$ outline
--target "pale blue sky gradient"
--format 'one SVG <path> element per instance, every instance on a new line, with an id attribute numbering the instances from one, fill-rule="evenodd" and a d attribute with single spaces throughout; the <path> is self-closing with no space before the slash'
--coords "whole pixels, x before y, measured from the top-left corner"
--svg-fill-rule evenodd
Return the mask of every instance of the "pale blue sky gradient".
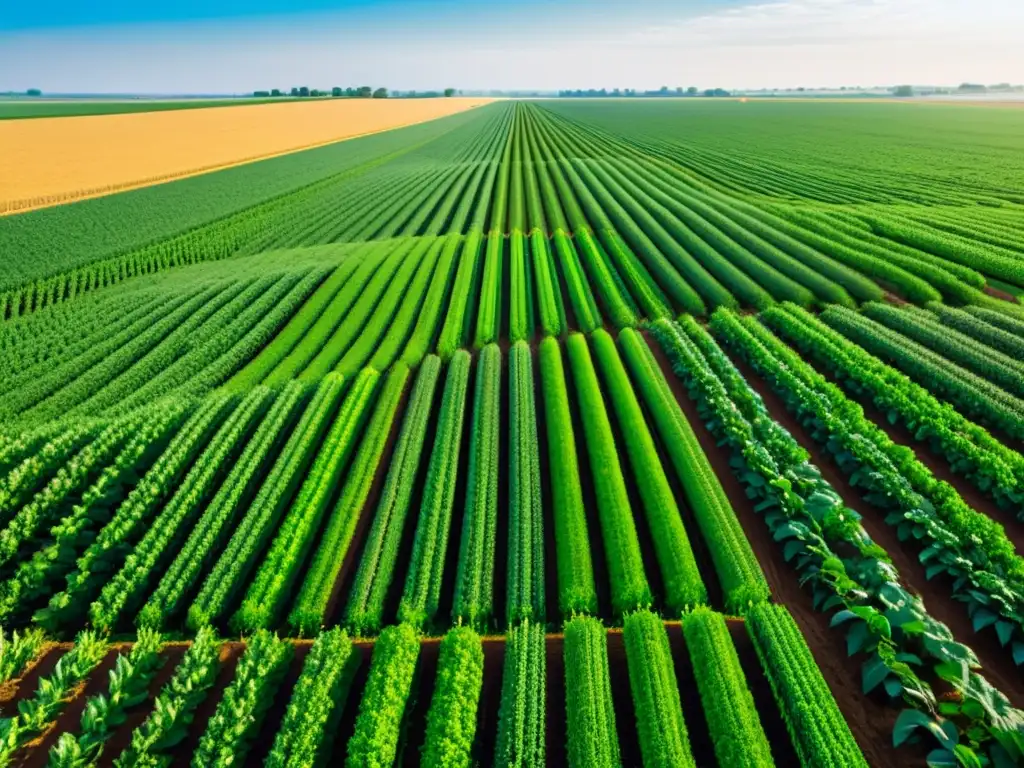
<path id="1" fill-rule="evenodd" d="M 737 88 L 985 82 L 1024 82 L 1024 4 L 1018 0 L 643 0 L 528 0 L 511 4 L 446 0 L 298 0 L 164 0 L 146 5 L 113 0 L 72 5 L 59 0 L 14 4 L 13 12 L 0 14 L 0 91 L 35 87 L 54 92 L 169 93 L 231 93 L 288 86 L 383 85 L 404 90 L 440 88 L 488 89 L 695 86 Z"/>

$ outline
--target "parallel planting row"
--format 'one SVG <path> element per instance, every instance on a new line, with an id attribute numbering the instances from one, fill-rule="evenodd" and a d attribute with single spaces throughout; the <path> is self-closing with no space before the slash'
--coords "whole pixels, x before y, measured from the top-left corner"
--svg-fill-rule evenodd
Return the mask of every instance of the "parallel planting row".
<path id="1" fill-rule="evenodd" d="M 1023 287 L 1011 170 L 956 187 L 944 170 L 915 169 L 883 184 L 865 135 L 826 183 L 819 149 L 768 159 L 755 139 L 730 156 L 703 123 L 746 105 L 634 107 L 644 121 L 624 119 L 620 104 L 506 103 L 400 132 L 220 174 L 88 203 L 59 212 L 0 220 L 0 245 L 16 252 L 0 302 L 0 623 L 6 631 L 0 663 L 0 763 L 62 766 L 390 764 L 832 766 L 911 764 L 1008 766 L 1024 763 L 1024 562 L 1019 518 L 1024 497 L 1024 318 L 1012 292 Z M 176 188 L 208 201 L 207 211 L 175 208 Z M 127 223 L 105 226 L 103 208 L 119 201 Z M 744 112 L 719 130 L 741 136 Z M 127 229 L 144 212 L 152 223 Z"/>

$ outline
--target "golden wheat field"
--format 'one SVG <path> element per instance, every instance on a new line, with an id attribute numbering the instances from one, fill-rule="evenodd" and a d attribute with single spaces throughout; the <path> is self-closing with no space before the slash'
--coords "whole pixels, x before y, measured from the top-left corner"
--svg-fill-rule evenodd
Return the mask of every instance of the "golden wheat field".
<path id="1" fill-rule="evenodd" d="M 465 98 L 409 100 L 333 100 L 158 112 L 0 121 L 0 213 L 22 211 L 145 185 L 446 116 L 488 103 L 491 99 Z"/>

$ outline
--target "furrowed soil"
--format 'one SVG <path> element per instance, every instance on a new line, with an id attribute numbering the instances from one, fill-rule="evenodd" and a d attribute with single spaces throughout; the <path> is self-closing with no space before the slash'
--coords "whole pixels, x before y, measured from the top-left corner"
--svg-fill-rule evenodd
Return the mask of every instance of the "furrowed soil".
<path id="1" fill-rule="evenodd" d="M 242 109 L 221 107 L 159 112 L 1 121 L 0 129 L 0 215 L 34 209 L 158 183 L 447 116 L 489 103 L 491 99 L 463 98 L 428 99 L 346 99 L 257 105 Z"/>
<path id="2" fill-rule="evenodd" d="M 754 508 L 739 480 L 732 474 L 728 449 L 719 445 L 702 420 L 682 381 L 675 375 L 660 346 L 649 335 L 644 334 L 684 414 L 696 433 L 699 442 L 720 481 L 768 581 L 774 600 L 786 606 L 798 625 L 837 703 L 868 763 L 873 766 L 922 765 L 911 754 L 898 754 L 891 744 L 891 732 L 897 713 L 874 698 L 861 694 L 860 662 L 848 659 L 842 633 L 829 628 L 830 618 L 814 609 L 810 593 L 801 588 L 797 574 L 784 559 L 781 549 L 773 540 L 767 527 Z"/>

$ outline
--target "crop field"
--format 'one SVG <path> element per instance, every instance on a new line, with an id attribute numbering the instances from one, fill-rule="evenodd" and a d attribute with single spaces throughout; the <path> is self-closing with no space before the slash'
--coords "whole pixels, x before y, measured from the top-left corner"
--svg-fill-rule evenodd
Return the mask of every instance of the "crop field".
<path id="1" fill-rule="evenodd" d="M 349 99 L 259 104 L 253 109 L 237 110 L 235 104 L 214 103 L 211 107 L 130 112 L 21 120 L 0 120 L 0 146 L 5 147 L 0 159 L 0 214 L 48 206 L 209 171 L 284 153 L 430 120 L 488 103 L 488 99 L 451 98 L 447 99 Z"/>
<path id="2" fill-rule="evenodd" d="M 99 115 L 205 108 L 227 106 L 242 106 L 297 101 L 291 97 L 284 96 L 269 98 L 238 97 L 226 98 L 185 98 L 169 100 L 150 98 L 123 99 L 95 98 L 76 98 L 54 99 L 35 97 L 8 99 L 0 98 L 0 120 Z"/>
<path id="3" fill-rule="evenodd" d="M 1016 766 L 1024 763 L 1024 289 L 1024 112 L 928 104 L 577 99 L 497 102 L 414 126 L 160 185 L 0 219 L 0 766 L 511 766 Z"/>

